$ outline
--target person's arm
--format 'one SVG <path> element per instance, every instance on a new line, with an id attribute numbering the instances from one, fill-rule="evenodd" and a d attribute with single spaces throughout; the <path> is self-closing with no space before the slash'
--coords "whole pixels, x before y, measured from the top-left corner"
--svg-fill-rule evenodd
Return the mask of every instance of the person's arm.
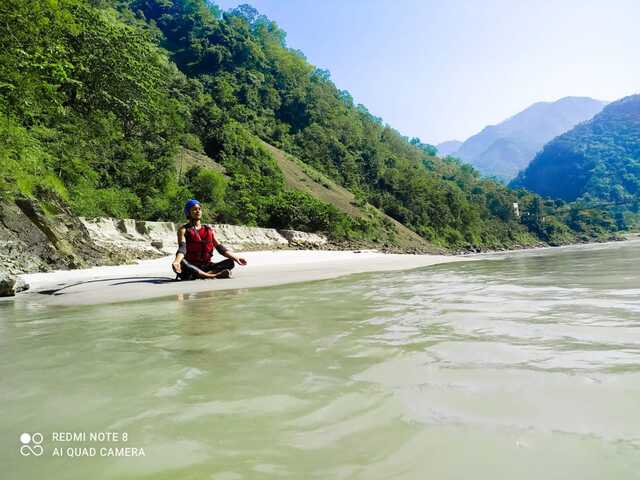
<path id="1" fill-rule="evenodd" d="M 227 247 L 219 242 L 218 241 L 215 236 L 215 231 L 214 233 L 212 229 L 212 235 L 213 245 L 218 252 L 221 255 L 232 260 L 240 265 L 245 265 L 247 264 L 246 260 L 242 257 L 240 257 L 235 254 Z"/>
<path id="2" fill-rule="evenodd" d="M 246 265 L 248 261 L 242 257 L 237 256 L 235 253 L 230 250 L 225 246 L 221 244 L 217 244 L 215 248 L 221 255 L 227 258 L 231 259 L 240 265 Z"/>
<path id="3" fill-rule="evenodd" d="M 175 258 L 172 264 L 172 269 L 177 273 L 181 273 L 181 263 L 184 258 L 186 254 L 186 248 L 185 229 L 184 227 L 180 227 L 177 233 L 178 247 Z"/>

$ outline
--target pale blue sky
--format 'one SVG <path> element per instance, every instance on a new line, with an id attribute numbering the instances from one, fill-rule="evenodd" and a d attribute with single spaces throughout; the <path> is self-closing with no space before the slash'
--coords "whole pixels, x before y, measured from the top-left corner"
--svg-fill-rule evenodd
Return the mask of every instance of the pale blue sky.
<path id="1" fill-rule="evenodd" d="M 538 101 L 548 101 L 571 95 L 613 100 L 640 91 L 640 1 L 636 0 L 356 0 L 213 0 L 225 10 L 248 2 L 286 31 L 288 46 L 302 51 L 311 63 L 329 70 L 337 88 L 348 90 L 356 100 L 404 135 L 420 137 L 423 142 L 436 143 L 451 139 L 463 140 L 490 124 L 497 123 Z"/>

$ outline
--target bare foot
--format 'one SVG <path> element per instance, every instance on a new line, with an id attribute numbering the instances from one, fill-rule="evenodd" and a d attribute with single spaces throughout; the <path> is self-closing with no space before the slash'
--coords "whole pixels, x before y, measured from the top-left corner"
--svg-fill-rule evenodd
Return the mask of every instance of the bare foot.
<path id="1" fill-rule="evenodd" d="M 199 274 L 199 278 L 204 279 L 212 279 L 217 277 L 217 274 L 213 273 L 205 272 L 200 272 Z"/>
<path id="2" fill-rule="evenodd" d="M 208 279 L 221 278 L 219 279 L 231 278 L 231 274 L 230 270 L 226 269 L 225 269 L 218 272 L 213 273 L 211 272 L 202 272 L 199 274 L 201 279 Z"/>
<path id="3" fill-rule="evenodd" d="M 224 279 L 231 278 L 231 271 L 227 269 L 221 271 L 216 274 L 216 278 Z"/>

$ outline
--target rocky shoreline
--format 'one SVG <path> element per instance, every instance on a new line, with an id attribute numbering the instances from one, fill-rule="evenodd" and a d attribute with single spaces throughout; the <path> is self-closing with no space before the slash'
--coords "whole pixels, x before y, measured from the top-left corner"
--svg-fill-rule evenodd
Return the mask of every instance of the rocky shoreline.
<path id="1" fill-rule="evenodd" d="M 0 296 L 10 296 L 29 287 L 16 276 L 28 273 L 85 268 L 94 266 L 131 264 L 139 260 L 162 257 L 175 252 L 177 248 L 176 233 L 178 226 L 170 222 L 151 222 L 129 219 L 99 218 L 89 219 L 75 216 L 61 200 L 52 198 L 38 200 L 22 198 L 11 201 L 0 201 Z M 325 235 L 288 230 L 280 230 L 230 225 L 213 225 L 219 241 L 237 251 L 288 249 L 323 249 L 331 246 Z"/>
<path id="2" fill-rule="evenodd" d="M 158 222 L 100 217 L 91 219 L 80 217 L 80 220 L 89 233 L 93 242 L 101 248 L 110 251 L 124 253 L 134 259 L 152 258 L 175 253 L 177 246 L 176 233 L 179 225 L 171 222 Z M 292 230 L 278 230 L 270 228 L 252 227 L 223 224 L 212 224 L 216 238 L 221 243 L 235 251 L 299 248 L 308 249 L 321 249 L 329 244 L 328 238 L 322 234 L 310 233 Z"/>
<path id="3" fill-rule="evenodd" d="M 105 251 L 95 244 L 86 228 L 77 216 L 73 215 L 63 203 L 55 200 L 47 201 L 37 201 L 30 199 L 18 199 L 14 201 L 0 201 L 0 272 L 10 274 L 47 271 L 59 269 L 71 269 L 104 264 L 115 264 L 126 261 L 125 256 Z"/>
<path id="4" fill-rule="evenodd" d="M 75 216 L 61 201 L 54 199 L 36 201 L 32 199 L 17 199 L 13 201 L 0 201 L 0 296 L 12 295 L 29 287 L 19 281 L 15 276 L 26 273 L 85 268 L 93 266 L 130 264 L 139 260 L 157 258 L 174 253 L 177 247 L 176 236 L 178 225 L 170 222 L 155 222 L 101 217 L 90 219 Z M 305 249 L 310 250 L 342 250 L 361 251 L 374 249 L 383 253 L 461 255 L 548 247 L 553 246 L 541 242 L 535 245 L 513 245 L 503 248 L 493 248 L 471 247 L 450 252 L 438 247 L 422 248 L 401 248 L 396 246 L 365 241 L 333 241 L 321 234 L 287 230 L 219 224 L 212 225 L 219 241 L 237 251 Z M 601 242 L 623 240 L 637 234 L 628 234 L 624 237 L 615 235 Z M 593 240 L 577 243 L 593 243 Z"/>

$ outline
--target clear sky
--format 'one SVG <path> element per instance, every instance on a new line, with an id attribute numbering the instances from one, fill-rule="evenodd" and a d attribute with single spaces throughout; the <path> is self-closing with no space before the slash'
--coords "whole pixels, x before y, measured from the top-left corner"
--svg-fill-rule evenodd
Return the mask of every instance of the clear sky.
<path id="1" fill-rule="evenodd" d="M 243 0 L 213 0 L 225 10 L 247 2 L 287 31 L 287 45 L 303 52 L 312 64 L 329 70 L 337 88 L 348 90 L 356 100 L 404 135 L 420 137 L 423 142 L 435 144 L 450 139 L 464 140 L 487 125 L 498 123 L 535 102 L 556 100 L 565 96 L 587 96 L 604 100 L 613 100 L 640 91 L 640 0 Z"/>

